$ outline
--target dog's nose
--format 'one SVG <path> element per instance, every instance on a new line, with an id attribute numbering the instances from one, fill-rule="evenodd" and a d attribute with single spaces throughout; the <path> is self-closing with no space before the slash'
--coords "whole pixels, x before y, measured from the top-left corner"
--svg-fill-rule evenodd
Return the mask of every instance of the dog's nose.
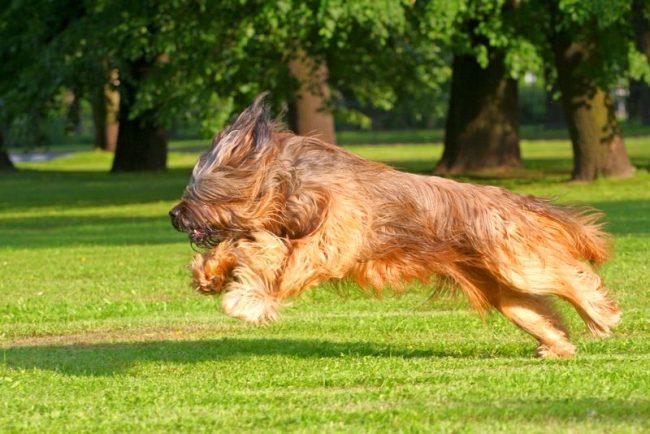
<path id="1" fill-rule="evenodd" d="M 170 215 L 172 226 L 178 230 L 179 230 L 178 219 L 179 216 L 181 211 L 179 207 L 178 206 L 173 208 L 169 211 L 169 217 Z"/>

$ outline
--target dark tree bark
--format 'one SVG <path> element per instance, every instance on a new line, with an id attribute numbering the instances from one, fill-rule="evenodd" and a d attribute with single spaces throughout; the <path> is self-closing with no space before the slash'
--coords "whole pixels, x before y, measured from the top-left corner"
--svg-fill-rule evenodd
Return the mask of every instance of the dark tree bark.
<path id="1" fill-rule="evenodd" d="M 0 171 L 14 170 L 16 168 L 15 167 L 9 156 L 8 152 L 4 149 L 0 149 Z"/>
<path id="2" fill-rule="evenodd" d="M 650 125 L 650 86 L 643 81 L 635 80 L 630 80 L 630 84 L 629 89 L 630 93 L 627 106 L 629 118 L 633 120 L 638 121 L 644 125 Z"/>
<path id="3" fill-rule="evenodd" d="M 16 169 L 12 162 L 7 151 L 4 146 L 4 136 L 2 131 L 0 129 L 0 171 L 6 171 Z"/>
<path id="4" fill-rule="evenodd" d="M 639 13 L 633 14 L 632 22 L 634 30 L 634 38 L 637 49 L 646 55 L 647 58 L 650 59 L 650 23 L 643 12 Z M 643 11 L 644 8 L 642 3 L 635 1 L 633 7 L 638 11 Z"/>
<path id="5" fill-rule="evenodd" d="M 596 41 L 590 40 L 574 41 L 567 33 L 556 33 L 553 39 L 553 45 L 557 74 L 557 86 L 561 93 L 561 99 L 574 152 L 574 167 L 571 179 L 579 181 L 592 181 L 601 176 L 610 177 L 630 177 L 634 172 L 634 168 L 631 164 L 615 116 L 613 101 L 608 90 L 601 87 L 591 75 L 592 71 L 598 71 L 600 67 L 596 49 Z"/>
<path id="6" fill-rule="evenodd" d="M 434 174 L 457 173 L 468 171 L 501 170 L 521 167 L 521 157 L 519 144 L 518 97 L 517 81 L 507 77 L 503 53 L 492 53 L 489 65 L 483 69 L 472 55 L 455 55 L 453 65 L 450 100 L 446 124 L 443 157 L 437 164 Z"/>
<path id="7" fill-rule="evenodd" d="M 66 133 L 78 133 L 80 128 L 81 122 L 81 98 L 82 96 L 79 87 L 68 92 L 66 96 L 67 102 L 67 106 L 65 128 Z"/>
<path id="8" fill-rule="evenodd" d="M 554 98 L 552 91 L 546 91 L 545 98 L 545 121 L 544 126 L 549 129 L 560 128 L 566 128 L 565 116 L 563 112 L 561 103 Z"/>
<path id="9" fill-rule="evenodd" d="M 91 100 L 91 104 L 95 134 L 95 147 L 110 152 L 115 152 L 117 142 L 119 127 L 119 120 L 118 122 L 120 98 L 119 92 L 113 88 L 113 84 L 111 83 L 100 87 Z M 111 75 L 111 81 L 117 82 L 117 69 Z"/>
<path id="10" fill-rule="evenodd" d="M 299 57 L 290 61 L 289 67 L 292 75 L 300 84 L 295 100 L 289 106 L 289 126 L 296 134 L 315 136 L 328 143 L 336 143 L 335 125 L 332 113 L 326 108 L 330 97 L 330 90 L 327 82 L 328 76 L 327 66 L 323 63 L 317 65 L 303 53 L 299 53 Z"/>
<path id="11" fill-rule="evenodd" d="M 139 84 L 144 81 L 153 64 L 140 60 L 131 65 L 129 76 L 123 76 L 119 87 L 120 91 L 119 129 L 116 149 L 111 172 L 140 171 L 157 171 L 166 169 L 167 155 L 167 135 L 159 115 L 159 111 L 155 108 L 144 111 L 133 117 L 131 115 L 134 102 Z"/>
<path id="12" fill-rule="evenodd" d="M 642 81 L 632 80 L 630 84 L 629 112 L 631 117 L 639 120 L 645 125 L 650 124 L 650 86 L 646 83 Z M 633 15 L 634 37 L 636 48 L 646 56 L 650 61 L 650 23 L 643 13 L 637 13 Z M 643 11 L 643 5 L 638 2 L 634 2 L 634 8 L 639 11 Z"/>

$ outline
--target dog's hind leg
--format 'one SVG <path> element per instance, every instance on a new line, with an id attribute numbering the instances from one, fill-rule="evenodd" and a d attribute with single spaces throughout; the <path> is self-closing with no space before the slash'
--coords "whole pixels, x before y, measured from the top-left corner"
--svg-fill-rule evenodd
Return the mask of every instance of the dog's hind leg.
<path id="1" fill-rule="evenodd" d="M 610 333 L 610 329 L 620 321 L 620 313 L 616 302 L 608 298 L 602 284 L 602 280 L 591 268 L 588 264 L 575 258 L 564 244 L 550 242 L 536 246 L 536 251 L 532 250 L 530 245 L 512 242 L 508 245 L 509 253 L 501 251 L 496 255 L 497 261 L 486 262 L 487 266 L 505 286 L 521 296 L 557 296 L 571 303 L 594 334 L 605 336 Z"/>
<path id="2" fill-rule="evenodd" d="M 528 294 L 515 293 L 508 289 L 504 289 L 487 297 L 491 304 L 510 320 L 523 330 L 537 339 L 540 345 L 537 349 L 537 354 L 541 357 L 568 357 L 575 354 L 575 348 L 568 339 L 568 333 L 548 297 Z"/>
<path id="3" fill-rule="evenodd" d="M 484 304 L 491 305 L 516 325 L 536 339 L 540 343 L 536 353 L 541 357 L 568 357 L 575 354 L 575 348 L 568 339 L 568 333 L 562 322 L 560 317 L 553 307 L 549 296 L 523 292 L 500 281 L 487 270 L 481 268 L 465 266 L 453 271 L 451 274 L 476 307 L 481 310 L 486 307 Z"/>
<path id="4" fill-rule="evenodd" d="M 602 284 L 602 279 L 593 271 L 589 265 L 574 258 L 568 253 L 558 255 L 555 251 L 544 255 L 544 259 L 537 255 L 531 254 L 526 249 L 518 249 L 517 254 L 519 262 L 518 266 L 506 265 L 504 260 L 497 271 L 502 281 L 508 282 L 508 286 L 516 293 L 538 296 L 555 295 L 571 303 L 576 309 L 591 331 L 595 334 L 602 336 L 609 335 L 611 327 L 615 326 L 620 320 L 620 312 L 615 301 L 608 298 Z"/>
<path id="5" fill-rule="evenodd" d="M 585 263 L 576 260 L 572 263 L 564 264 L 556 268 L 558 284 L 555 294 L 569 302 L 574 306 L 593 334 L 601 336 L 606 336 L 610 334 L 610 329 L 618 324 L 620 320 L 620 311 L 616 302 L 608 297 L 602 283 L 602 279 Z"/>

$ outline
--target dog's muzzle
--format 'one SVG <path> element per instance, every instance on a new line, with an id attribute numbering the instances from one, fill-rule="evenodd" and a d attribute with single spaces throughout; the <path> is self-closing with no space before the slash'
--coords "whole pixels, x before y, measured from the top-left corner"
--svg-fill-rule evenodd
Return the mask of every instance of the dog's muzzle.
<path id="1" fill-rule="evenodd" d="M 169 211 L 169 215 L 171 220 L 171 223 L 174 228 L 179 231 L 183 231 L 180 225 L 180 218 L 181 210 L 179 206 L 176 206 Z"/>

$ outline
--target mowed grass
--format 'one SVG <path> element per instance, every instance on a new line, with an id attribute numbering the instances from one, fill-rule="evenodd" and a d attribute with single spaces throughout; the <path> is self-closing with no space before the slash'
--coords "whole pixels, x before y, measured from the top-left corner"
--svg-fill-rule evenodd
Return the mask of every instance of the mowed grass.
<path id="1" fill-rule="evenodd" d="M 181 195 L 197 154 L 172 152 L 167 173 L 110 175 L 110 156 L 90 151 L 47 163 L 22 164 L 20 173 L 0 175 L 0 432 L 289 432 L 640 432 L 650 430 L 650 176 L 645 169 L 650 159 L 650 137 L 628 139 L 629 152 L 639 169 L 633 180 L 602 180 L 592 184 L 566 184 L 571 165 L 569 144 L 564 141 L 524 142 L 525 169 L 513 174 L 469 175 L 464 180 L 502 185 L 520 192 L 556 197 L 559 202 L 586 203 L 605 211 L 609 229 L 614 235 L 615 256 L 601 271 L 625 315 L 613 338 L 603 340 L 590 337 L 573 310 L 563 308 L 580 353 L 573 360 L 540 360 L 533 357 L 534 341 L 496 314 L 482 321 L 460 296 L 429 297 L 431 288 L 416 287 L 404 296 L 373 299 L 348 282 L 318 286 L 287 306 L 279 323 L 257 328 L 222 316 L 217 298 L 200 296 L 190 289 L 187 265 L 193 253 L 185 237 L 171 229 L 166 213 Z M 428 173 L 441 150 L 440 145 L 358 146 L 348 149 L 410 171 Z"/>

